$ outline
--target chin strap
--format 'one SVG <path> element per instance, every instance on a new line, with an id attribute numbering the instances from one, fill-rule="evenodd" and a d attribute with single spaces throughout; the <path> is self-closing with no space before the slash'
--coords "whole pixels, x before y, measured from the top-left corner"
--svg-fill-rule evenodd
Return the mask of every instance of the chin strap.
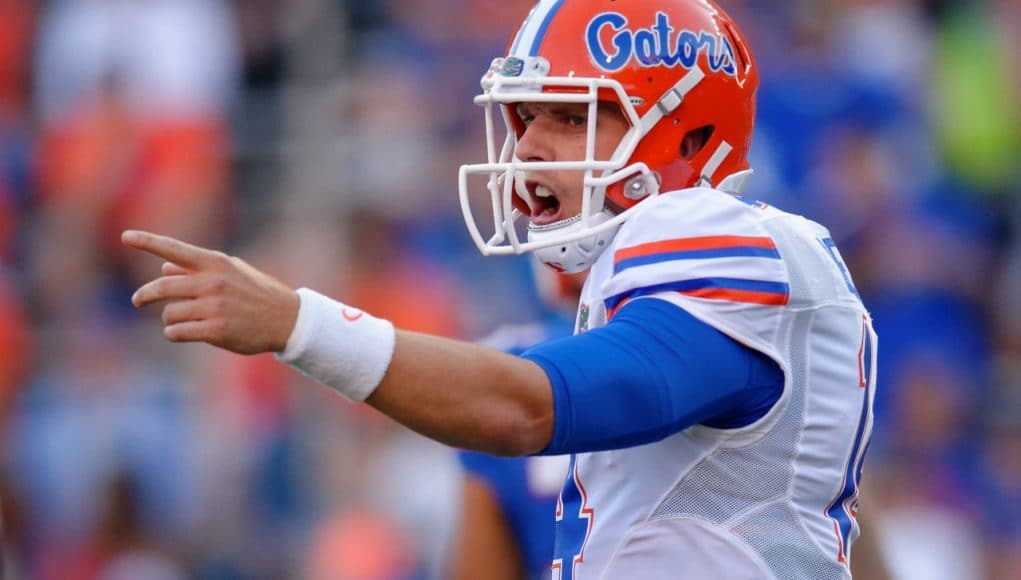
<path id="1" fill-rule="evenodd" d="M 554 242 L 547 246 L 536 249 L 533 253 L 538 260 L 556 271 L 568 273 L 578 273 L 591 267 L 601 254 L 610 244 L 620 225 L 601 228 L 600 226 L 613 219 L 613 215 L 606 211 L 600 211 L 589 218 L 587 228 L 597 232 L 573 241 L 559 243 Z M 582 220 L 567 220 L 571 223 L 561 222 L 554 227 L 540 228 L 529 227 L 528 234 L 529 241 L 533 242 L 566 237 L 574 233 L 582 230 Z"/>

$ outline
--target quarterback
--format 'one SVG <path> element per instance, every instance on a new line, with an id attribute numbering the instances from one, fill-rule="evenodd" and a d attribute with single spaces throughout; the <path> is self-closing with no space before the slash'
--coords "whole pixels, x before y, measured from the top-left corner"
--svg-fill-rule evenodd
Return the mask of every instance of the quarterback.
<path id="1" fill-rule="evenodd" d="M 175 342 L 202 341 L 240 353 L 275 352 L 280 359 L 355 401 L 363 401 L 409 427 L 450 445 L 504 455 L 572 454 L 555 516 L 554 578 L 773 578 L 821 580 L 849 578 L 862 467 L 872 428 L 877 343 L 868 314 L 835 244 L 824 226 L 739 195 L 750 172 L 747 155 L 752 135 L 758 72 L 751 50 L 735 22 L 709 0 L 541 0 L 481 80 L 488 158 L 460 169 L 460 197 L 470 235 L 485 255 L 533 252 L 542 263 L 562 272 L 589 272 L 580 298 L 575 335 L 544 343 L 517 357 L 484 347 L 395 329 L 390 322 L 305 288 L 294 290 L 236 258 L 151 233 L 127 231 L 123 243 L 166 259 L 162 277 L 143 285 L 132 298 L 136 306 L 163 302 L 164 336 Z"/>

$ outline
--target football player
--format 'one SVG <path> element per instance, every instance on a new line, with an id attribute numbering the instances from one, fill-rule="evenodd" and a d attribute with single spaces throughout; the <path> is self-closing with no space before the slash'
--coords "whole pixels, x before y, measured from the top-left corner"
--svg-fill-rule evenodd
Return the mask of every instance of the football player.
<path id="1" fill-rule="evenodd" d="M 747 176 L 758 73 L 750 48 L 735 22 L 709 0 L 540 0 L 482 80 L 488 159 L 461 167 L 460 195 L 470 233 L 485 254 L 532 253 L 558 271 L 590 271 L 579 304 L 576 335 L 542 344 L 518 357 L 476 345 L 398 330 L 387 321 L 306 288 L 295 291 L 236 258 L 147 232 L 125 231 L 123 243 L 166 259 L 164 276 L 141 287 L 132 298 L 137 306 L 164 301 L 165 336 L 173 342 L 202 341 L 241 353 L 270 352 L 353 401 L 364 401 L 410 428 L 451 445 L 505 455 L 573 454 L 555 514 L 554 578 L 739 578 L 848 579 L 862 465 L 872 429 L 877 344 L 870 319 L 835 244 L 824 226 L 739 195 Z M 475 217 L 478 196 L 491 214 L 487 232 Z"/>

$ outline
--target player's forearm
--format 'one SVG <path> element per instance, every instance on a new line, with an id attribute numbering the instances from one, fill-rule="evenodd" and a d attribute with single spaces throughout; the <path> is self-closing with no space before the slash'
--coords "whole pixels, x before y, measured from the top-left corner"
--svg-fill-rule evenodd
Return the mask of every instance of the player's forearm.
<path id="1" fill-rule="evenodd" d="M 399 330 L 392 360 L 381 383 L 366 402 L 406 426 L 432 438 L 450 445 L 504 455 L 523 455 L 540 451 L 548 445 L 553 431 L 553 394 L 545 371 L 535 363 L 497 351 L 468 343 Z"/>
<path id="2" fill-rule="evenodd" d="M 365 401 L 401 423 L 432 438 L 451 445 L 498 454 L 519 455 L 542 451 L 552 438 L 553 408 L 552 386 L 543 369 L 536 363 L 469 343 L 395 330 L 391 323 L 305 288 L 297 290 L 300 302 L 293 329 L 279 358 L 353 401 Z"/>

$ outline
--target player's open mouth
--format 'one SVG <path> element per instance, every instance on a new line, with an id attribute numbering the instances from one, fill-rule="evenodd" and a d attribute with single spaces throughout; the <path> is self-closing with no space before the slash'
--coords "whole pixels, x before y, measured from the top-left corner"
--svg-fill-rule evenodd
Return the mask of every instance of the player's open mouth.
<path id="1" fill-rule="evenodd" d="M 553 190 L 547 186 L 533 181 L 527 181 L 526 187 L 532 199 L 530 221 L 536 225 L 545 225 L 556 222 L 560 220 L 561 206 L 560 202 Z"/>

